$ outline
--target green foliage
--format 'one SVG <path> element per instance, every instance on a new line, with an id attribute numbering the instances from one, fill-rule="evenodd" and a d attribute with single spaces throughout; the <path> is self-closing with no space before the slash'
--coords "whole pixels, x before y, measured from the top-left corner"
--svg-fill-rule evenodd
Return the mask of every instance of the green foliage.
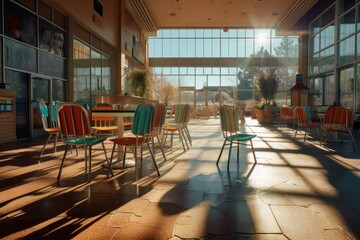
<path id="1" fill-rule="evenodd" d="M 143 70 L 133 70 L 128 76 L 129 84 L 135 96 L 136 95 L 137 96 L 151 98 L 151 83 L 149 79 L 149 75 L 147 71 Z"/>
<path id="2" fill-rule="evenodd" d="M 276 76 L 273 71 L 269 72 L 262 72 L 257 75 L 256 82 L 256 86 L 258 90 L 259 95 L 265 100 L 265 104 L 269 105 L 274 98 L 276 93 L 278 89 L 278 83 L 276 77 Z"/>

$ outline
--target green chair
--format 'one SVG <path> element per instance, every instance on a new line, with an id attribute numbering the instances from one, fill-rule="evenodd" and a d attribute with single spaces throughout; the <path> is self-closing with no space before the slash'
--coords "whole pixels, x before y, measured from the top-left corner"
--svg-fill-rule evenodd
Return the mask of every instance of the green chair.
<path id="1" fill-rule="evenodd" d="M 138 178 L 137 168 L 137 150 L 139 146 L 141 149 L 141 163 L 143 159 L 143 145 L 147 145 L 156 170 L 159 177 L 160 173 L 156 163 L 154 154 L 150 146 L 150 142 L 152 138 L 152 131 L 153 127 L 152 123 L 153 121 L 154 107 L 150 104 L 139 104 L 135 111 L 132 127 L 131 131 L 132 135 L 110 139 L 113 143 L 113 146 L 111 155 L 110 164 L 112 164 L 113 157 L 116 145 L 124 147 L 123 164 L 123 172 L 125 167 L 126 153 L 129 152 L 129 147 L 133 149 L 132 153 L 134 153 L 136 178 Z"/>
<path id="2" fill-rule="evenodd" d="M 252 142 L 252 139 L 257 136 L 253 134 L 241 133 L 239 131 L 239 121 L 237 113 L 235 106 L 224 105 L 220 107 L 220 115 L 221 129 L 223 133 L 224 141 L 221 151 L 216 163 L 218 165 L 223 151 L 225 146 L 226 145 L 230 145 L 227 168 L 229 171 L 229 167 L 231 155 L 231 150 L 233 146 L 233 143 L 237 144 L 237 161 L 239 162 L 239 144 L 246 145 L 250 145 L 251 147 L 255 163 L 257 162 Z"/>
<path id="3" fill-rule="evenodd" d="M 57 143 L 60 130 L 57 126 L 49 126 L 49 115 L 48 106 L 44 103 L 39 102 L 39 106 L 41 118 L 42 122 L 43 130 L 49 134 L 47 139 L 40 152 L 37 159 L 40 164 L 40 159 L 45 149 L 45 148 L 50 141 L 54 141 L 54 153 L 56 152 L 57 148 Z"/>

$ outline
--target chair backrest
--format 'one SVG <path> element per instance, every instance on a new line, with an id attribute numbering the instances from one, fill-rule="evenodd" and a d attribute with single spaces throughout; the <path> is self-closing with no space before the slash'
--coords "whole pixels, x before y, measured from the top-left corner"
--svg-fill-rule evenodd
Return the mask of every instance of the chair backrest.
<path id="1" fill-rule="evenodd" d="M 324 123 L 327 124 L 343 125 L 347 127 L 352 127 L 352 126 L 354 122 L 354 116 L 353 111 L 342 106 L 331 106 L 325 111 Z"/>
<path id="2" fill-rule="evenodd" d="M 150 104 L 139 104 L 136 109 L 135 111 L 131 132 L 135 135 L 146 135 L 150 134 L 152 126 L 154 107 Z"/>
<path id="3" fill-rule="evenodd" d="M 312 115 L 310 106 L 306 106 L 305 109 L 305 110 L 307 117 L 308 121 L 311 121 L 312 117 Z"/>
<path id="4" fill-rule="evenodd" d="M 223 131 L 224 135 L 228 133 L 234 133 L 238 131 L 239 131 L 239 120 L 235 106 L 225 105 L 224 105 L 220 107 L 220 114 L 221 130 Z"/>
<path id="5" fill-rule="evenodd" d="M 162 127 L 165 121 L 166 113 L 166 105 L 162 103 L 158 103 L 155 105 L 154 112 L 154 116 L 152 126 L 153 126 L 152 128 L 154 133 L 160 134 L 161 132 Z"/>
<path id="6" fill-rule="evenodd" d="M 308 119 L 305 109 L 302 107 L 296 107 L 294 111 L 294 115 L 299 125 L 300 124 L 304 124 L 309 121 L 308 120 Z"/>
<path id="7" fill-rule="evenodd" d="M 175 119 L 174 118 L 175 123 L 180 124 L 184 122 L 184 118 L 185 108 L 186 105 L 184 104 L 180 104 L 176 106 Z"/>
<path id="8" fill-rule="evenodd" d="M 53 127 L 55 128 L 58 127 L 57 120 L 57 110 L 60 104 L 61 104 L 60 102 L 56 102 L 56 103 L 51 104 L 50 109 L 51 118 L 52 126 Z"/>
<path id="9" fill-rule="evenodd" d="M 94 125 L 97 126 L 108 126 L 116 124 L 114 123 L 115 117 L 111 116 L 93 116 L 92 114 L 91 118 L 93 122 L 94 120 Z M 113 110 L 113 107 L 111 106 L 95 106 L 91 109 L 94 110 Z"/>
<path id="10" fill-rule="evenodd" d="M 191 106 L 188 104 L 186 104 L 184 108 L 183 119 L 183 123 L 186 124 L 190 121 L 191 113 Z"/>
<path id="11" fill-rule="evenodd" d="M 85 137 L 91 134 L 91 127 L 89 119 L 87 110 L 83 106 L 76 104 L 66 103 L 59 106 L 57 114 L 58 118 L 58 122 L 61 133 L 65 135 L 69 138 L 70 136 L 76 138 Z"/>
<path id="12" fill-rule="evenodd" d="M 44 129 L 45 130 L 49 128 L 48 121 L 49 113 L 47 105 L 45 103 L 39 102 L 38 104 L 40 112 L 41 117 L 42 125 Z"/>
<path id="13" fill-rule="evenodd" d="M 292 108 L 288 107 L 281 107 L 280 110 L 280 117 L 289 117 L 293 116 L 293 112 Z"/>

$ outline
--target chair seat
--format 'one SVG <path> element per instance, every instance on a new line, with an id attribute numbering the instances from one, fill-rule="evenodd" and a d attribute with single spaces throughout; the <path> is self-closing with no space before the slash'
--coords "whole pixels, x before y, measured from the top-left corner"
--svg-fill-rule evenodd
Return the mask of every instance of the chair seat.
<path id="1" fill-rule="evenodd" d="M 248 134 L 235 134 L 237 135 L 226 136 L 227 140 L 232 141 L 247 141 L 252 139 L 256 137 L 256 135 Z"/>
<path id="2" fill-rule="evenodd" d="M 172 125 L 165 125 L 164 127 L 163 125 L 163 130 L 170 131 L 178 131 L 178 127 L 175 125 L 176 126 Z"/>
<path id="3" fill-rule="evenodd" d="M 118 129 L 118 127 L 116 126 L 105 126 L 101 127 L 99 126 L 95 126 L 91 128 L 93 129 L 91 130 L 98 131 L 113 131 Z"/>
<path id="4" fill-rule="evenodd" d="M 327 131 L 342 132 L 346 132 L 349 130 L 345 127 L 343 126 L 339 126 L 323 125 L 325 126 L 321 126 L 321 128 L 323 131 Z"/>
<path id="5" fill-rule="evenodd" d="M 132 122 L 123 122 L 123 127 L 127 127 L 132 126 Z"/>
<path id="6" fill-rule="evenodd" d="M 122 137 L 118 138 L 110 139 L 113 143 L 122 145 L 127 146 L 133 146 L 138 144 L 136 143 L 141 144 L 145 143 L 149 140 L 147 138 L 141 137 L 135 138 L 137 137 Z"/>
<path id="7" fill-rule="evenodd" d="M 68 144 L 77 145 L 94 145 L 102 142 L 106 139 L 104 138 L 79 138 L 75 139 L 68 139 L 70 140 L 64 139 L 64 143 Z"/>
<path id="8" fill-rule="evenodd" d="M 46 128 L 46 130 L 45 128 L 46 132 L 51 133 L 59 133 L 60 131 L 60 129 L 58 128 Z"/>

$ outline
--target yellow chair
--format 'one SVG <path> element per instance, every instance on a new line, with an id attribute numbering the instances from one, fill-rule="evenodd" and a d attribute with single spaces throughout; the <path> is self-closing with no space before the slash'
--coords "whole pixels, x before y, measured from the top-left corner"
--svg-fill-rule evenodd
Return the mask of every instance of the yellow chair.
<path id="1" fill-rule="evenodd" d="M 256 137 L 256 134 L 240 133 L 239 130 L 240 130 L 239 125 L 239 121 L 237 113 L 235 106 L 224 105 L 220 107 L 220 115 L 221 129 L 223 133 L 224 142 L 217 160 L 216 164 L 217 166 L 219 162 L 224 149 L 225 145 L 230 145 L 227 168 L 229 171 L 229 167 L 231 156 L 231 152 L 234 142 L 237 146 L 237 161 L 239 162 L 239 144 L 246 145 L 250 145 L 251 147 L 255 163 L 257 162 L 252 142 L 252 139 Z"/>

